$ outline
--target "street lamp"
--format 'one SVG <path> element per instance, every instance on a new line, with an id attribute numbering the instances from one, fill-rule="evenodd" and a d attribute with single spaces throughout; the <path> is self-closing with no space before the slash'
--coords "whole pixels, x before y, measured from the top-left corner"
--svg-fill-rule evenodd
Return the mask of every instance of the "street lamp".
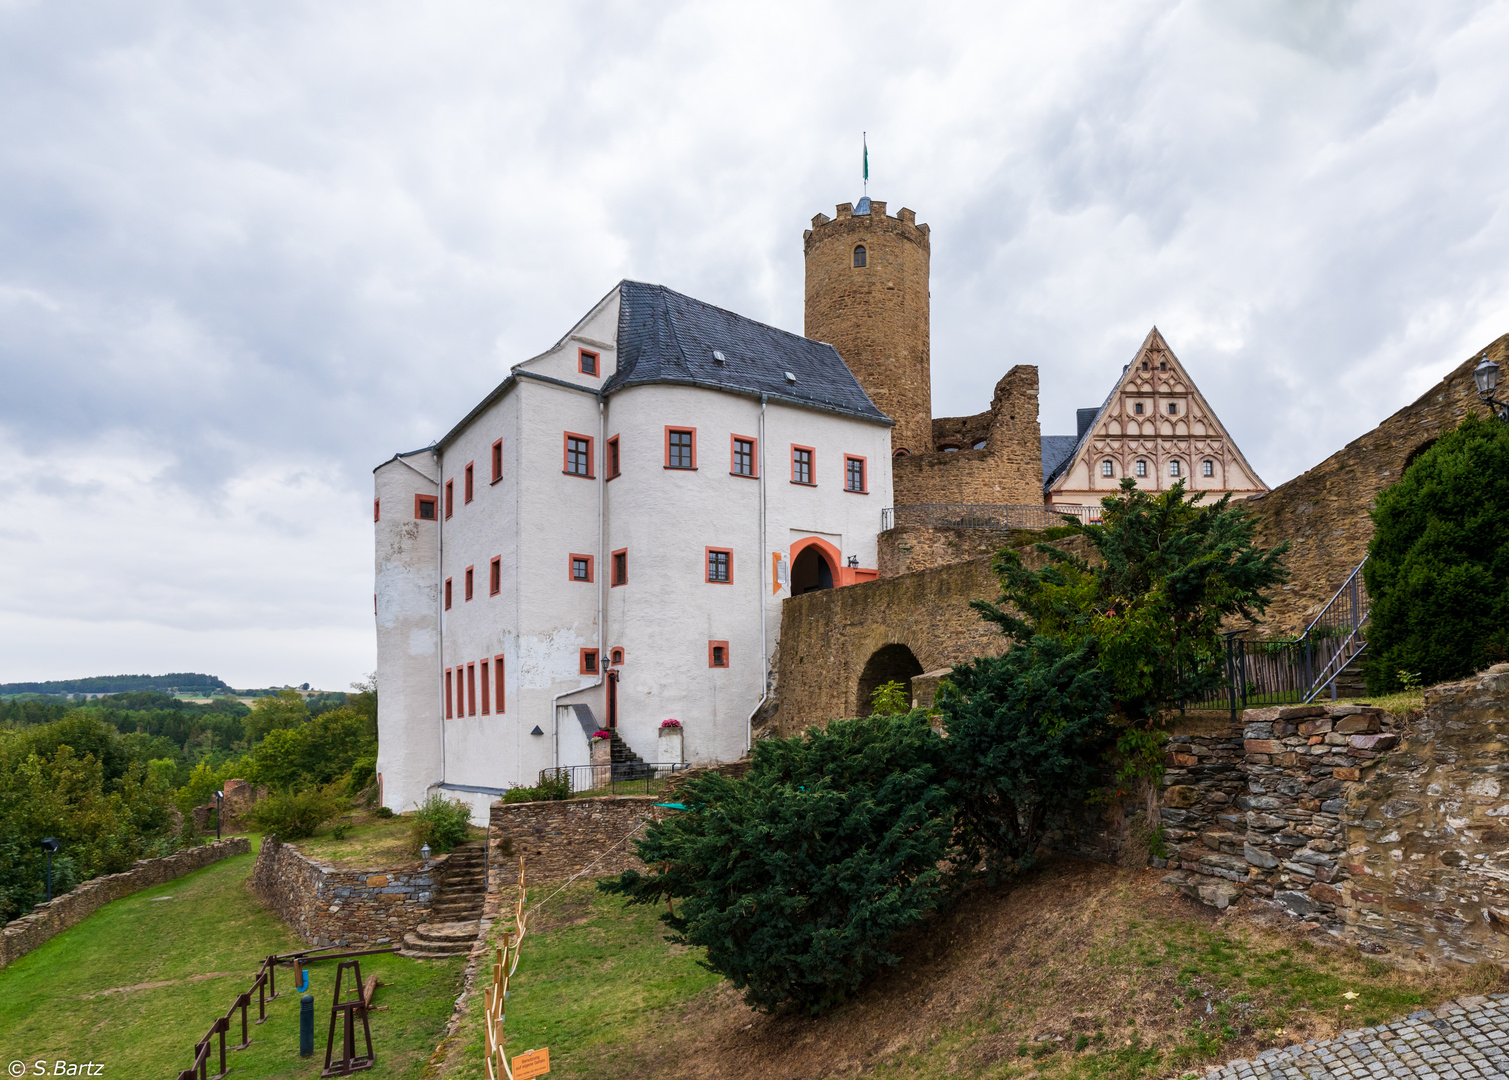
<path id="1" fill-rule="evenodd" d="M 217 842 L 221 837 L 224 792 L 221 790 L 216 792 L 216 828 Z"/>
<path id="2" fill-rule="evenodd" d="M 1473 374 L 1479 396 L 1490 408 L 1500 421 L 1509 422 L 1509 404 L 1498 401 L 1492 396 L 1498 384 L 1499 366 L 1488 358 L 1485 352 L 1480 363 L 1474 370 Z"/>
<path id="3" fill-rule="evenodd" d="M 427 842 L 422 846 L 420 853 L 422 857 L 425 871 L 429 869 L 429 864 L 432 852 L 432 850 Z"/>
<path id="4" fill-rule="evenodd" d="M 46 851 L 47 867 L 46 898 L 49 903 L 52 898 L 52 856 L 60 847 L 60 843 L 56 837 L 46 837 L 39 842 Z"/>

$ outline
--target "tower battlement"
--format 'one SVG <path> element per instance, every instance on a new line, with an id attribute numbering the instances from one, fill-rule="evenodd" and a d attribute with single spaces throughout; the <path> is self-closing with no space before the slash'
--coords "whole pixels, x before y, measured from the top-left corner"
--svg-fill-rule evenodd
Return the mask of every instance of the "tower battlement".
<path id="1" fill-rule="evenodd" d="M 895 422 L 892 434 L 893 455 L 932 452 L 930 372 L 930 231 L 927 224 L 917 225 L 915 211 L 902 207 L 894 217 L 887 215 L 884 201 L 863 199 L 857 208 L 848 202 L 837 205 L 834 219 L 818 213 L 804 232 L 805 282 L 805 336 L 833 345 L 876 406 Z"/>

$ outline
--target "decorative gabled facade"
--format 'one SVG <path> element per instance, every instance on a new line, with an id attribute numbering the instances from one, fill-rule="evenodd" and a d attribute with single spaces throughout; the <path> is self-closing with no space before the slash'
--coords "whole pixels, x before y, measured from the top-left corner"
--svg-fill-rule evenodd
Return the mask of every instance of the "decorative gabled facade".
<path id="1" fill-rule="evenodd" d="M 611 727 L 643 760 L 656 761 L 661 723 L 680 721 L 686 761 L 701 763 L 738 759 L 747 747 L 750 717 L 764 699 L 785 596 L 874 578 L 880 510 L 892 504 L 890 420 L 874 406 L 833 347 L 764 325 L 655 285 L 624 281 L 544 354 L 519 364 L 435 446 L 396 456 L 374 470 L 380 782 L 384 806 L 407 810 L 434 788 L 471 802 L 477 821 L 501 789 L 535 784 L 543 768 L 589 764 L 593 731 Z"/>
<path id="2" fill-rule="evenodd" d="M 1080 430 L 1076 436 L 1050 436 L 1043 439 L 1044 496 L 1049 505 L 1097 506 L 1100 500 L 1117 489 L 1124 477 L 1132 477 L 1144 490 L 1163 491 L 1182 481 L 1187 490 L 1207 492 L 1210 499 L 1228 493 L 1240 500 L 1268 490 L 1225 429 L 1185 369 L 1154 326 L 1100 408 L 1079 410 Z"/>

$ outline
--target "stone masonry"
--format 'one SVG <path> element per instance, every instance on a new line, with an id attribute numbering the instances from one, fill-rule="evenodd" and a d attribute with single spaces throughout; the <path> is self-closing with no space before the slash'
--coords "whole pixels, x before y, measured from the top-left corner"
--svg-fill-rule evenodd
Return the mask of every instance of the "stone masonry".
<path id="1" fill-rule="evenodd" d="M 1509 665 L 1499 665 L 1484 674 L 1427 691 L 1425 711 L 1395 731 L 1383 710 L 1357 705 L 1255 708 L 1244 712 L 1240 752 L 1231 737 L 1171 738 L 1161 816 L 1173 871 L 1164 880 L 1183 892 L 1220 908 L 1247 894 L 1353 941 L 1365 950 L 1427 963 L 1445 959 L 1509 963 L 1509 806 L 1503 791 L 1509 735 Z"/>
<path id="2" fill-rule="evenodd" d="M 641 826 L 676 811 L 656 807 L 657 798 L 641 796 L 610 796 L 606 797 L 518 803 L 493 803 L 490 809 L 489 846 L 489 892 L 516 882 L 520 858 L 524 863 L 528 882 L 561 882 L 585 870 L 592 878 L 613 875 L 628 869 L 644 869 L 644 865 L 636 856 L 633 840 Z"/>
<path id="3" fill-rule="evenodd" d="M 250 841 L 244 837 L 234 837 L 182 850 L 168 856 L 137 861 L 131 870 L 91 879 L 47 903 L 37 905 L 33 912 L 8 923 L 0 936 L 0 967 L 4 967 L 64 930 L 78 924 L 105 904 L 149 887 L 171 881 L 225 858 L 250 853 Z"/>
<path id="4" fill-rule="evenodd" d="M 997 383 L 988 413 L 966 418 L 943 418 L 932 421 L 932 430 L 942 434 L 942 445 L 959 445 L 959 450 L 913 450 L 911 456 L 893 460 L 894 503 L 898 506 L 937 504 L 1039 505 L 1043 504 L 1041 442 L 1038 415 L 1038 370 L 1034 366 L 1020 365 L 1012 367 Z M 963 444 L 959 431 L 978 435 L 983 428 L 983 437 Z"/>
<path id="5" fill-rule="evenodd" d="M 447 856 L 443 855 L 431 861 L 431 869 L 410 871 L 342 869 L 311 859 L 271 834 L 263 838 L 250 887 L 306 943 L 316 946 L 395 942 L 429 918 L 436 876 L 442 869 Z"/>
<path id="6" fill-rule="evenodd" d="M 895 422 L 891 448 L 916 453 L 931 450 L 929 226 L 916 224 L 914 212 L 903 207 L 894 218 L 887 216 L 885 202 L 871 200 L 869 213 L 856 214 L 851 203 L 838 205 L 835 220 L 818 213 L 804 234 L 805 278 L 804 336 L 833 345 L 877 407 Z M 855 249 L 865 247 L 865 266 L 855 266 Z"/>

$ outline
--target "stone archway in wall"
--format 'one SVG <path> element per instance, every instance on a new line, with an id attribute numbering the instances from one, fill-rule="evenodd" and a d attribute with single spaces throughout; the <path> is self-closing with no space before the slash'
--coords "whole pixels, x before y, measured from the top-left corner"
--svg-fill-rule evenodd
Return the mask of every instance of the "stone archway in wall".
<path id="1" fill-rule="evenodd" d="M 841 554 L 831 543 L 816 537 L 809 537 L 792 545 L 790 551 L 790 591 L 793 596 L 832 588 L 848 583 L 843 576 Z"/>
<path id="2" fill-rule="evenodd" d="M 883 646 L 872 653 L 861 671 L 856 688 L 854 716 L 868 716 L 872 710 L 871 696 L 877 688 L 891 681 L 903 682 L 908 703 L 913 700 L 914 693 L 912 679 L 926 671 L 911 649 L 906 644 L 892 643 Z"/>

